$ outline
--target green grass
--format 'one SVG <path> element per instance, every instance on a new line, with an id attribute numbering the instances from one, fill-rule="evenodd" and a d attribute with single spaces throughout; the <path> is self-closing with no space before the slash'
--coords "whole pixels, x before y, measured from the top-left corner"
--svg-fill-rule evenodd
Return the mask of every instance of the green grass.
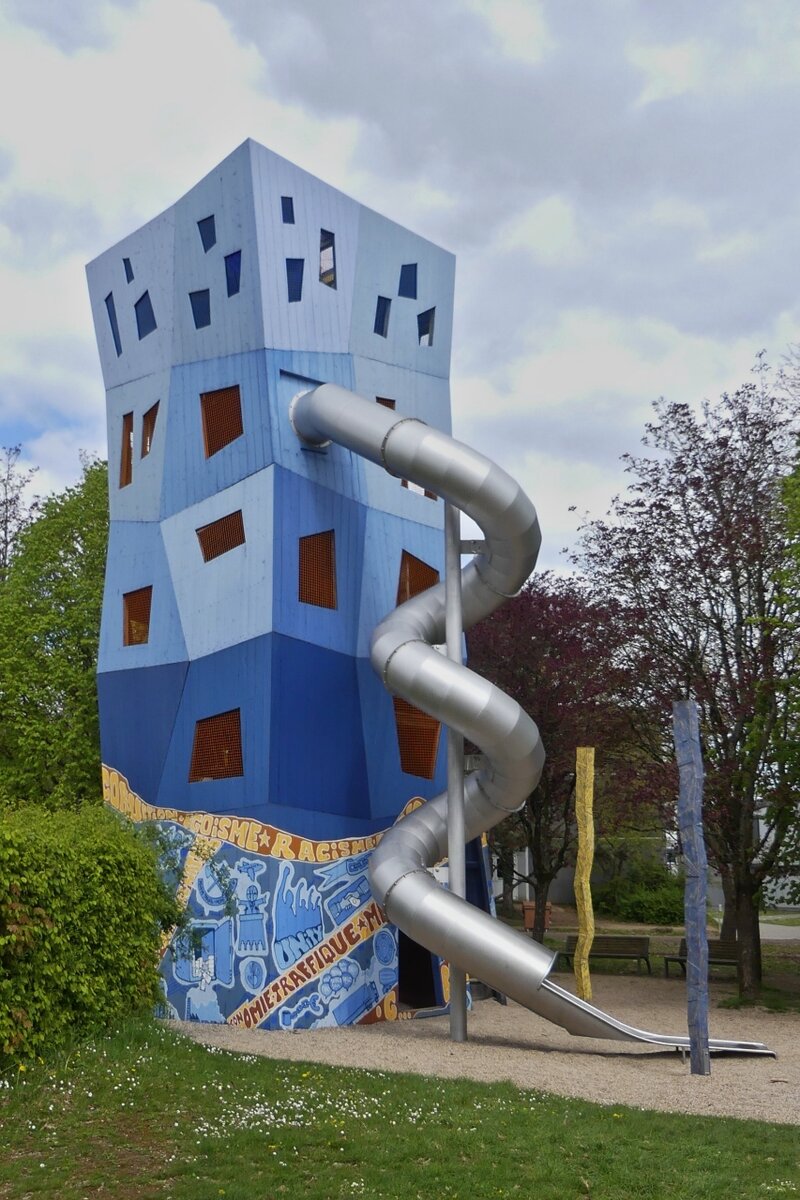
<path id="1" fill-rule="evenodd" d="M 800 927 L 800 915 L 773 915 L 766 912 L 761 919 L 768 924 L 791 927 Z"/>
<path id="2" fill-rule="evenodd" d="M 163 1027 L 141 1024 L 73 1051 L 68 1058 L 34 1066 L 0 1089 L 0 1196 L 5 1200 L 81 1200 L 97 1193 L 109 1200 L 267 1200 L 287 1196 L 303 1200 L 445 1198 L 533 1197 L 537 1200 L 624 1200 L 628 1198 L 709 1200 L 794 1194 L 800 1174 L 797 1128 L 718 1118 L 690 1117 L 569 1101 L 504 1085 L 485 1085 L 271 1061 L 213 1051 L 178 1038 Z M 532 1063 L 532 1070 L 547 1071 L 544 1060 Z"/>

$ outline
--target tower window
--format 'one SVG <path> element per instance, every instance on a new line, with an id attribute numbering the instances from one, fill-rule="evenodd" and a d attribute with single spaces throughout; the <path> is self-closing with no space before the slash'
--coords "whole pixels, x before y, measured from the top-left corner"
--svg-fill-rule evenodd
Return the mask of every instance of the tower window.
<path id="1" fill-rule="evenodd" d="M 294 224 L 295 222 L 293 199 L 291 196 L 281 196 L 281 202 L 282 222 L 288 224 Z"/>
<path id="2" fill-rule="evenodd" d="M 197 222 L 199 232 L 204 252 L 207 253 L 216 243 L 216 236 L 215 221 L 214 214 L 202 219 Z"/>
<path id="3" fill-rule="evenodd" d="M 418 337 L 420 346 L 433 346 L 435 308 L 432 308 L 418 315 Z"/>
<path id="4" fill-rule="evenodd" d="M 404 550 L 403 549 L 397 592 L 397 604 L 399 605 L 438 583 L 440 578 L 438 570 Z"/>
<path id="5" fill-rule="evenodd" d="M 204 445 L 206 457 L 210 457 L 243 434 L 241 403 L 239 385 L 229 387 L 201 394 L 200 398 Z"/>
<path id="6" fill-rule="evenodd" d="M 225 256 L 226 285 L 228 298 L 240 292 L 241 261 L 241 249 Z"/>
<path id="7" fill-rule="evenodd" d="M 134 275 L 130 259 L 127 257 L 123 257 L 123 264 L 127 283 L 133 282 Z"/>
<path id="8" fill-rule="evenodd" d="M 337 609 L 336 569 L 335 564 L 335 534 L 333 529 L 299 538 L 299 583 L 298 594 L 300 602 L 332 609 Z"/>
<path id="9" fill-rule="evenodd" d="M 405 264 L 401 266 L 400 276 L 398 290 L 398 296 L 414 299 L 417 299 L 417 263 Z"/>
<path id="10" fill-rule="evenodd" d="M 143 339 L 155 330 L 157 326 L 151 300 L 147 290 L 135 304 L 135 311 L 139 341 Z"/>
<path id="11" fill-rule="evenodd" d="M 376 396 L 376 402 L 381 405 L 391 410 L 396 410 L 396 400 L 391 398 Z"/>
<path id="12" fill-rule="evenodd" d="M 404 773 L 430 779 L 434 777 L 441 725 L 438 720 L 396 695 L 393 700 L 401 768 Z"/>
<path id="13" fill-rule="evenodd" d="M 194 782 L 243 776 L 243 768 L 240 709 L 239 708 L 196 721 L 189 776 L 189 782 Z"/>
<path id="14" fill-rule="evenodd" d="M 336 290 L 335 236 L 331 231 L 320 229 L 320 254 L 319 277 L 320 282 Z"/>
<path id="15" fill-rule="evenodd" d="M 148 586 L 123 594 L 123 646 L 146 644 L 149 639 L 149 631 L 152 595 L 152 586 Z"/>
<path id="16" fill-rule="evenodd" d="M 297 302 L 302 300 L 302 290 L 304 263 L 304 259 L 297 259 L 291 258 L 286 260 L 287 289 L 289 302 Z"/>
<path id="17" fill-rule="evenodd" d="M 105 303 L 117 357 L 121 356 L 122 352 L 122 348 L 113 294 L 113 292 L 105 296 Z"/>
<path id="18" fill-rule="evenodd" d="M 210 293 L 209 289 L 205 289 L 189 293 L 189 297 L 191 305 L 195 328 L 199 329 L 209 326 L 211 322 L 210 303 Z"/>
<path id="19" fill-rule="evenodd" d="M 245 535 L 242 511 L 238 510 L 218 520 L 197 529 L 196 532 L 204 560 L 208 562 L 245 543 Z"/>
<path id="20" fill-rule="evenodd" d="M 385 338 L 388 336 L 389 319 L 391 304 L 391 299 L 382 296 L 378 296 L 376 305 L 376 309 L 374 325 L 374 333 Z"/>
<path id="21" fill-rule="evenodd" d="M 145 413 L 143 417 L 142 426 L 141 458 L 149 454 L 152 446 L 159 406 L 159 402 L 157 401 Z"/>
<path id="22" fill-rule="evenodd" d="M 123 415 L 122 422 L 121 449 L 119 487 L 121 488 L 129 485 L 132 481 L 133 443 L 133 413 L 131 412 Z"/>

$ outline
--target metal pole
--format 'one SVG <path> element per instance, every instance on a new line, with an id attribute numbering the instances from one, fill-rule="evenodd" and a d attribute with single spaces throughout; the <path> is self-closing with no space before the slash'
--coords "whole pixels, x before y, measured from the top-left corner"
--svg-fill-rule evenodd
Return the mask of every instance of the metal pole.
<path id="1" fill-rule="evenodd" d="M 449 887 L 452 894 L 464 898 L 466 894 L 464 791 L 464 737 L 458 730 L 448 726 L 447 816 Z M 449 503 L 445 503 L 445 604 L 447 656 L 461 664 L 463 628 L 461 585 L 461 569 L 460 510 Z M 450 1039 L 455 1042 L 465 1042 L 467 1037 L 466 974 L 463 970 L 457 970 L 450 964 Z"/>

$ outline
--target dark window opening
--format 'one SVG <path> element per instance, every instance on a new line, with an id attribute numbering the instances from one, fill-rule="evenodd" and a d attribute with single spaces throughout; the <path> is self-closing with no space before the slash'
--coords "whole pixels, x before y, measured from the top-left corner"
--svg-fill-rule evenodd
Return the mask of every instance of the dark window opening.
<path id="1" fill-rule="evenodd" d="M 398 944 L 398 1003 L 403 1008 L 421 1009 L 433 1007 L 437 1004 L 434 976 L 434 960 L 432 954 L 425 948 L 399 930 Z"/>
<path id="2" fill-rule="evenodd" d="M 216 244 L 216 238 L 215 219 L 214 214 L 202 219 L 197 222 L 203 248 L 206 253 Z"/>
<path id="3" fill-rule="evenodd" d="M 218 520 L 197 529 L 196 532 L 204 560 L 208 562 L 245 543 L 245 535 L 242 511 L 238 510 Z"/>
<path id="4" fill-rule="evenodd" d="M 135 304 L 135 311 L 139 341 L 143 339 L 151 333 L 156 330 L 157 326 L 151 300 L 147 290 Z"/>
<path id="5" fill-rule="evenodd" d="M 282 222 L 288 224 L 295 224 L 293 198 L 289 196 L 281 196 L 281 202 Z"/>
<path id="6" fill-rule="evenodd" d="M 196 721 L 189 776 L 189 782 L 194 782 L 243 776 L 243 768 L 240 708 Z"/>
<path id="7" fill-rule="evenodd" d="M 417 299 L 417 263 L 405 264 L 401 266 L 400 276 L 398 290 L 398 296 L 414 299 Z"/>
<path id="8" fill-rule="evenodd" d="M 201 394 L 200 399 L 204 445 L 206 457 L 210 457 L 243 434 L 243 429 L 240 392 L 238 384 L 233 386 Z"/>
<path id="9" fill-rule="evenodd" d="M 381 405 L 389 409 L 394 410 L 396 409 L 396 400 L 391 398 L 376 396 L 376 402 Z"/>
<path id="10" fill-rule="evenodd" d="M 420 346 L 433 346 L 434 329 L 435 308 L 432 308 L 418 315 L 418 334 Z"/>
<path id="11" fill-rule="evenodd" d="M 240 292 L 241 261 L 241 249 L 225 256 L 226 285 L 228 298 Z"/>
<path id="12" fill-rule="evenodd" d="M 189 297 L 191 305 L 195 328 L 199 329 L 209 326 L 211 322 L 210 303 L 210 291 L 205 289 L 189 293 Z"/>
<path id="13" fill-rule="evenodd" d="M 298 594 L 300 602 L 332 609 L 337 609 L 336 569 L 335 562 L 335 533 L 333 529 L 299 538 L 299 581 Z"/>
<path id="14" fill-rule="evenodd" d="M 127 283 L 133 282 L 134 274 L 130 259 L 126 257 L 123 258 L 123 264 Z"/>
<path id="15" fill-rule="evenodd" d="M 133 413 L 123 414 L 122 423 L 121 450 L 119 488 L 127 486 L 132 483 L 133 439 Z"/>
<path id="16" fill-rule="evenodd" d="M 374 333 L 385 338 L 388 336 L 389 319 L 391 304 L 391 299 L 382 296 L 378 296 L 376 305 L 376 309 L 374 325 Z"/>
<path id="17" fill-rule="evenodd" d="M 113 293 L 110 293 L 104 298 L 117 357 L 121 356 L 122 352 L 122 348 L 113 295 Z"/>
<path id="18" fill-rule="evenodd" d="M 149 631 L 152 595 L 152 585 L 123 594 L 123 646 L 146 644 L 149 639 Z"/>
<path id="19" fill-rule="evenodd" d="M 154 405 L 144 414 L 142 424 L 141 458 L 149 454 L 152 446 L 159 406 L 159 401 L 156 401 Z"/>
<path id="20" fill-rule="evenodd" d="M 320 254 L 319 277 L 320 282 L 336 290 L 335 236 L 331 231 L 320 229 Z"/>
<path id="21" fill-rule="evenodd" d="M 438 583 L 441 577 L 438 570 L 403 549 L 398 584 L 396 604 L 401 604 Z"/>
<path id="22" fill-rule="evenodd" d="M 394 696 L 393 700 L 401 768 L 404 773 L 432 780 L 435 772 L 441 725 L 437 719 L 412 705 L 400 697 Z"/>
<path id="23" fill-rule="evenodd" d="M 304 268 L 304 260 L 291 258 L 286 260 L 286 267 L 288 298 L 289 302 L 296 302 L 301 301 L 302 297 L 303 272 Z"/>

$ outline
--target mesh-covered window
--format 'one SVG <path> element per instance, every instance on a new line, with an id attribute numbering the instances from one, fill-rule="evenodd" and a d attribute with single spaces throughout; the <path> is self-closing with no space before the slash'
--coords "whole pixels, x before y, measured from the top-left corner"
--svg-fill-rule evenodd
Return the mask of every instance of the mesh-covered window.
<path id="1" fill-rule="evenodd" d="M 388 337 L 389 320 L 391 305 L 391 299 L 379 295 L 377 298 L 374 325 L 374 333 L 385 338 Z"/>
<path id="2" fill-rule="evenodd" d="M 320 254 L 319 277 L 320 282 L 336 290 L 335 234 L 321 228 L 320 233 Z"/>
<path id="3" fill-rule="evenodd" d="M 113 339 L 117 357 L 121 356 L 122 352 L 122 347 L 113 293 L 109 293 L 105 298 L 105 304 Z"/>
<path id="4" fill-rule="evenodd" d="M 202 219 L 197 222 L 199 233 L 205 254 L 216 244 L 215 216 L 211 215 Z"/>
<path id="5" fill-rule="evenodd" d="M 376 399 L 377 403 L 389 409 L 394 410 L 396 409 L 396 400 L 385 397 L 377 396 Z"/>
<path id="6" fill-rule="evenodd" d="M 401 604 L 416 595 L 439 582 L 440 576 L 438 570 L 404 550 L 402 554 L 397 593 L 397 605 Z"/>
<path id="7" fill-rule="evenodd" d="M 333 529 L 299 538 L 299 600 L 304 603 L 335 609 L 337 605 L 335 550 L 335 534 Z"/>
<path id="8" fill-rule="evenodd" d="M 440 722 L 399 697 L 393 697 L 401 769 L 405 773 L 429 779 L 434 776 L 441 728 Z"/>
<path id="9" fill-rule="evenodd" d="M 159 406 L 159 402 L 157 401 L 145 413 L 143 417 L 142 424 L 141 458 L 147 456 L 151 450 L 156 424 Z"/>
<path id="10" fill-rule="evenodd" d="M 242 512 L 238 510 L 196 530 L 204 561 L 209 561 L 245 543 L 245 535 Z"/>
<path id="11" fill-rule="evenodd" d="M 198 329 L 211 325 L 210 294 L 209 288 L 189 293 L 189 296 L 195 328 Z"/>
<path id="12" fill-rule="evenodd" d="M 240 292 L 241 269 L 241 250 L 238 250 L 225 256 L 226 285 L 228 298 Z"/>
<path id="13" fill-rule="evenodd" d="M 154 312 L 148 290 L 135 303 L 135 313 L 139 340 L 142 340 L 151 333 L 156 330 L 157 326 Z"/>
<path id="14" fill-rule="evenodd" d="M 302 291 L 304 264 L 304 259 L 286 258 L 287 292 L 289 302 L 298 302 L 302 300 Z"/>
<path id="15" fill-rule="evenodd" d="M 210 457 L 243 434 L 241 403 L 239 385 L 229 387 L 201 394 L 200 398 L 205 451 L 206 457 Z"/>
<path id="16" fill-rule="evenodd" d="M 420 346 L 433 346 L 435 314 L 435 307 L 418 315 L 418 338 Z"/>
<path id="17" fill-rule="evenodd" d="M 405 264 L 401 266 L 398 290 L 398 295 L 402 297 L 417 299 L 417 263 L 412 264 Z"/>
<path id="18" fill-rule="evenodd" d="M 148 643 L 152 595 L 152 585 L 123 594 L 123 645 L 128 646 Z"/>
<path id="19" fill-rule="evenodd" d="M 189 777 L 189 782 L 195 782 L 240 776 L 244 774 L 243 768 L 240 709 L 238 708 L 196 721 Z"/>
<path id="20" fill-rule="evenodd" d="M 132 482 L 133 442 L 133 413 L 123 414 L 122 423 L 120 470 L 119 484 L 120 488 L 127 486 Z"/>

